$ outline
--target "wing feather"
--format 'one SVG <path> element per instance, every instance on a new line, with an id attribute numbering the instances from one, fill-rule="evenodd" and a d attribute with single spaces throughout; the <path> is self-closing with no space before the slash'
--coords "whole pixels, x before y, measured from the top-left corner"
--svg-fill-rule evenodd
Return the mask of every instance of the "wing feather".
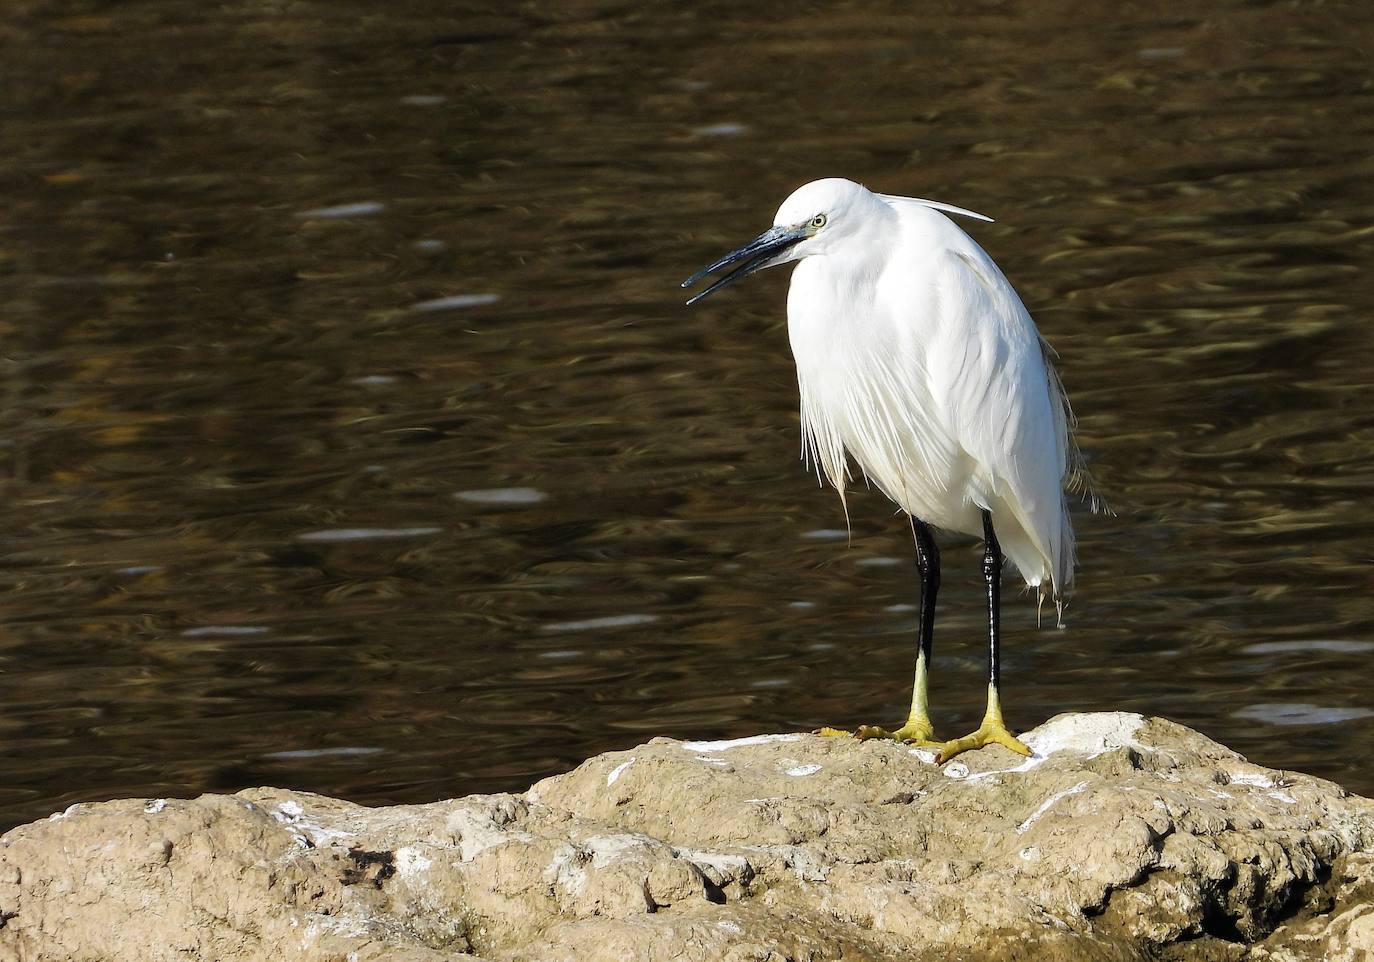
<path id="1" fill-rule="evenodd" d="M 956 441 L 977 465 L 970 489 L 981 508 L 1007 508 L 1015 518 L 1020 531 L 1009 530 L 1004 521 L 998 528 L 1005 552 L 1033 585 L 1047 577 L 1057 597 L 1071 584 L 1073 570 L 1073 536 L 1063 489 L 1070 476 L 1072 446 L 1069 411 L 1045 345 L 1027 311 L 1007 279 L 978 245 L 956 228 L 935 266 L 938 316 L 933 326 L 930 364 L 938 398 Z"/>

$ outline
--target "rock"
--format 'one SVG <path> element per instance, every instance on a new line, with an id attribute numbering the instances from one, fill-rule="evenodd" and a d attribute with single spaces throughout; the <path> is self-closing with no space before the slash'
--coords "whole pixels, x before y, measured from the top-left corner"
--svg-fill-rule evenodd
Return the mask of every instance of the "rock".
<path id="1" fill-rule="evenodd" d="M 519 795 L 475 796 L 430 804 L 371 809 L 320 796 L 267 788 L 184 800 L 131 800 L 79 805 L 0 838 L 0 961 L 14 960 L 473 960 L 890 960 L 1363 959 L 1374 949 L 1374 803 L 1316 778 L 1264 769 L 1179 724 L 1127 714 L 1061 715 L 1023 737 L 1038 754 L 1026 760 L 994 746 L 937 767 L 926 749 L 806 735 L 768 735 L 727 742 L 680 742 L 661 737 L 631 750 L 598 756 Z"/>

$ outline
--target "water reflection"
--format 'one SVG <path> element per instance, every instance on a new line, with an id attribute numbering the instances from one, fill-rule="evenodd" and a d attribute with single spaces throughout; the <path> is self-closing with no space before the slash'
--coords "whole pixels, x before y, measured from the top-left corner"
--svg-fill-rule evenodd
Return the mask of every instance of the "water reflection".
<path id="1" fill-rule="evenodd" d="M 386 205 L 378 202 L 356 202 L 318 208 L 298 213 L 296 216 L 303 219 L 339 219 L 366 216 L 382 212 Z"/>
<path id="2" fill-rule="evenodd" d="M 463 501 L 478 504 L 499 506 L 504 505 L 530 505 L 539 503 L 547 498 L 547 494 L 534 488 L 524 487 L 484 489 L 455 492 L 454 496 Z"/>
<path id="3" fill-rule="evenodd" d="M 1302 726 L 1335 725 L 1353 720 L 1374 716 L 1374 710 L 1353 707 L 1337 708 L 1304 703 L 1270 703 L 1248 706 L 1235 712 L 1235 717 L 1278 726 Z"/>
<path id="4" fill-rule="evenodd" d="M 423 312 L 451 310 L 480 306 L 496 303 L 500 299 L 499 295 L 492 293 L 461 294 L 431 299 L 411 305 L 411 310 Z"/>
<path id="5" fill-rule="evenodd" d="M 427 526 L 416 526 L 400 528 L 348 528 L 308 531 L 296 535 L 297 540 L 305 542 L 342 542 L 387 539 L 401 539 L 437 535 L 443 531 L 441 527 Z"/>
<path id="6" fill-rule="evenodd" d="M 1014 725 L 1067 709 L 1116 708 L 1166 714 L 1216 735 L 1261 762 L 1314 771 L 1371 793 L 1369 691 L 1370 559 L 1374 424 L 1368 403 L 1371 116 L 1361 18 L 1346 11 L 1207 2 L 1168 19 L 1060 4 L 931 10 L 585 3 L 484 13 L 415 0 L 343 18 L 333 6 L 208 8 L 167 0 L 103 11 L 30 3 L 9 22 L 0 234 L 5 566 L 0 658 L 0 822 L 38 817 L 78 799 L 281 784 L 379 803 L 503 789 L 656 734 L 709 738 L 899 718 L 909 683 L 914 593 L 906 527 L 876 495 L 855 494 L 850 532 L 836 501 L 799 466 L 794 384 L 782 321 L 783 276 L 686 313 L 675 284 L 693 265 L 763 226 L 795 185 L 830 173 L 986 210 L 999 220 L 975 231 L 1017 284 L 1059 353 L 1093 471 L 1117 516 L 1077 517 L 1083 564 L 1066 631 L 1036 626 L 1034 604 L 1007 591 L 1006 698 Z M 965 731 L 983 707 L 977 551 L 948 541 L 933 694 L 941 726 Z"/>

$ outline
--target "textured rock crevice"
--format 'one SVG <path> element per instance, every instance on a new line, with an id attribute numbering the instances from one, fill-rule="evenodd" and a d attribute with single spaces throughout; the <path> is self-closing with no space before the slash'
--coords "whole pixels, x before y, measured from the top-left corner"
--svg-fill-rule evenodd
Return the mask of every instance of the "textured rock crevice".
<path id="1" fill-rule="evenodd" d="M 1318 779 L 1263 769 L 1196 733 L 1165 721 L 1120 713 L 1060 716 L 1024 737 L 1037 754 L 1026 760 L 992 747 L 937 767 L 926 750 L 790 734 L 711 743 L 661 740 L 594 758 L 525 792 L 375 809 L 303 793 L 264 788 L 187 800 L 131 800 L 79 805 L 0 839 L 0 960 L 327 959 L 654 960 L 1219 959 L 1357 959 L 1374 946 L 1374 804 Z"/>

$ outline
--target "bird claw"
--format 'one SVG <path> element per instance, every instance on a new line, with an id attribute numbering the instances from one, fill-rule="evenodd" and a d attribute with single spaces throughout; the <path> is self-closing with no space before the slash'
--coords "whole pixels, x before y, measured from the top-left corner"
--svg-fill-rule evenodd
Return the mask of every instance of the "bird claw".
<path id="1" fill-rule="evenodd" d="M 886 730 L 878 726 L 868 725 L 860 725 L 855 729 L 854 736 L 857 740 L 864 741 L 876 739 L 891 739 L 896 740 L 895 733 Z"/>
<path id="2" fill-rule="evenodd" d="M 869 725 L 861 725 L 852 731 L 826 727 L 814 730 L 813 734 L 829 737 L 852 737 L 860 741 L 883 739 L 891 740 L 903 744 L 921 747 L 940 747 L 947 743 L 931 740 L 932 726 L 927 722 L 909 723 L 892 732 L 879 726 Z"/>
<path id="3" fill-rule="evenodd" d="M 963 752 L 994 745 L 1000 745 L 1018 754 L 1029 757 L 1033 752 L 1000 722 L 984 722 L 979 729 L 969 735 L 947 741 L 932 740 L 933 729 L 929 722 L 908 723 L 895 731 L 872 725 L 861 725 L 852 731 L 825 726 L 812 732 L 824 737 L 852 737 L 859 741 L 885 739 L 913 747 L 931 748 L 936 750 L 935 764 L 944 764 Z"/>
<path id="4" fill-rule="evenodd" d="M 1018 754 L 1029 757 L 1033 752 L 1000 722 L 990 723 L 985 721 L 979 729 L 969 735 L 951 740 L 940 744 L 936 759 L 936 764 L 943 764 L 961 753 L 995 744 L 1000 745 Z"/>

